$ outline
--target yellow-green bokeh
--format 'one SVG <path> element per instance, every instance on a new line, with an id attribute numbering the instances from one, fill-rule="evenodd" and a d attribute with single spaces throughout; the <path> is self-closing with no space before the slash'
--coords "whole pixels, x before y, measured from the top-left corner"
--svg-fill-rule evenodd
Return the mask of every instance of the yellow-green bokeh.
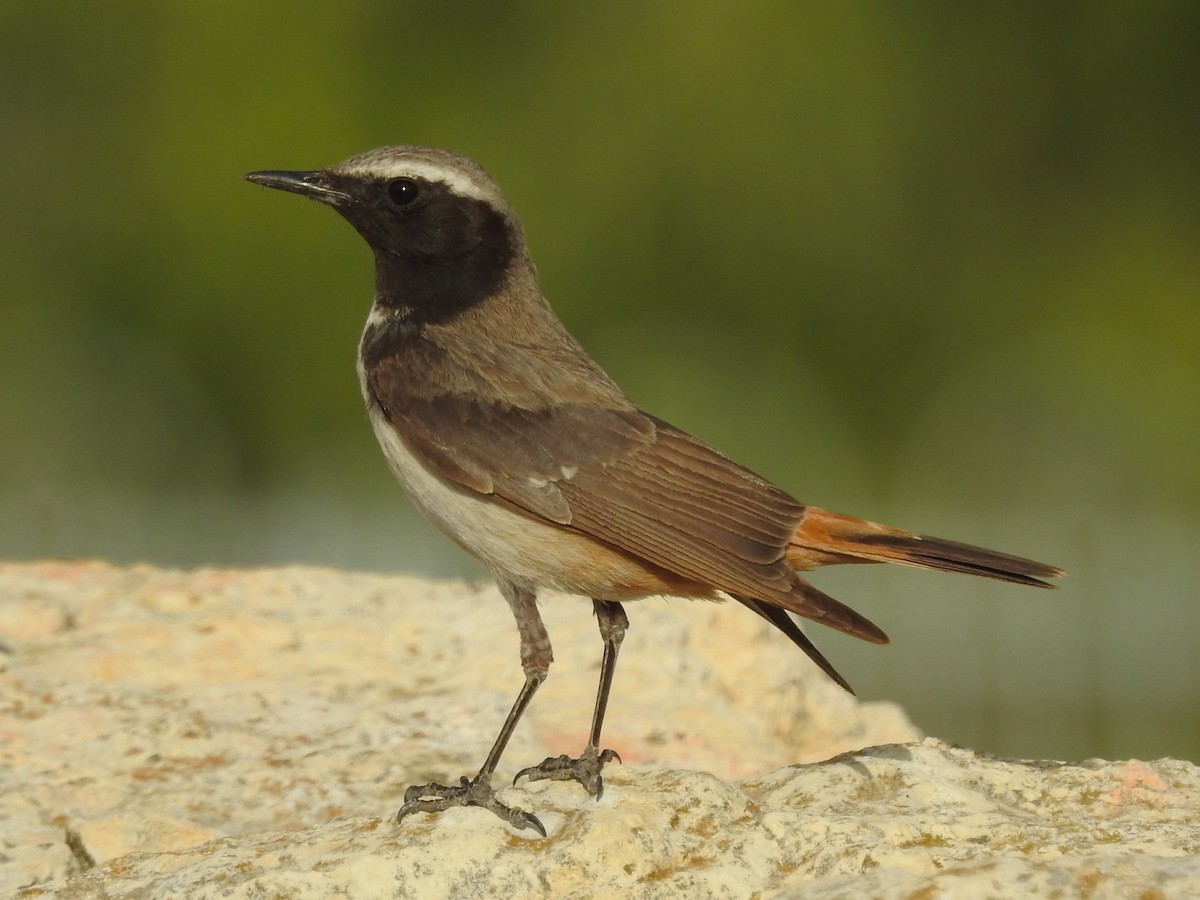
<path id="1" fill-rule="evenodd" d="M 1170 2 L 1027 5 L 920 3 L 340 3 L 124 2 L 102 5 L 10 1 L 0 12 L 0 158 L 5 194 L 0 226 L 0 557 L 91 556 L 166 564 L 256 565 L 287 561 L 479 574 L 410 511 L 377 452 L 358 398 L 352 356 L 372 290 L 368 251 L 329 211 L 242 183 L 249 169 L 319 167 L 381 143 L 433 143 L 469 153 L 498 177 L 521 215 L 549 297 L 573 331 L 643 406 L 695 432 L 812 503 L 1045 559 L 1072 571 L 1056 595 L 923 573 L 864 570 L 817 576 L 822 586 L 860 607 L 894 636 L 888 649 L 815 635 L 864 696 L 901 701 L 930 732 L 984 749 L 1035 756 L 1200 756 L 1200 562 L 1200 115 L 1200 6 Z"/>

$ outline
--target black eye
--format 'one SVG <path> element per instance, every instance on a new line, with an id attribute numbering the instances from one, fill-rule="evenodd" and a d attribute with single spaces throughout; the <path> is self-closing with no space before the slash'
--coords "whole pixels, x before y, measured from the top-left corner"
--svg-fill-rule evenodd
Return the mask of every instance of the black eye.
<path id="1" fill-rule="evenodd" d="M 386 189 L 389 197 L 394 204 L 399 207 L 405 207 L 411 205 L 418 197 L 420 193 L 418 183 L 410 178 L 398 178 L 389 182 Z"/>

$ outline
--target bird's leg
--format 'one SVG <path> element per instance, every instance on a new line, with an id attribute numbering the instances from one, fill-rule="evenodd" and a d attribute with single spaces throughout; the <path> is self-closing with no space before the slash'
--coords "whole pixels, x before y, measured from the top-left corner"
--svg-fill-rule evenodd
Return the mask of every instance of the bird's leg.
<path id="1" fill-rule="evenodd" d="M 590 793 L 598 799 L 603 795 L 602 767 L 614 758 L 620 763 L 620 756 L 612 749 L 599 750 L 600 737 L 619 650 L 628 626 L 628 618 L 619 602 L 594 599 L 593 603 L 604 645 L 599 684 L 588 743 L 579 757 L 574 758 L 564 755 L 545 759 L 540 765 L 527 768 L 518 773 L 514 781 L 524 776 L 531 780 L 577 780 Z"/>
<path id="2" fill-rule="evenodd" d="M 472 780 L 464 776 L 456 786 L 433 783 L 409 786 L 404 795 L 405 801 L 395 817 L 397 823 L 412 812 L 439 812 L 454 806 L 478 806 L 489 810 L 515 827 L 535 830 L 545 837 L 546 833 L 542 823 L 533 814 L 507 806 L 499 801 L 491 785 L 492 776 L 503 752 L 522 715 L 545 678 L 553 658 L 550 641 L 536 606 L 535 592 L 501 581 L 500 587 L 514 614 L 520 635 L 522 665 L 525 675 L 525 681 L 482 767 Z"/>

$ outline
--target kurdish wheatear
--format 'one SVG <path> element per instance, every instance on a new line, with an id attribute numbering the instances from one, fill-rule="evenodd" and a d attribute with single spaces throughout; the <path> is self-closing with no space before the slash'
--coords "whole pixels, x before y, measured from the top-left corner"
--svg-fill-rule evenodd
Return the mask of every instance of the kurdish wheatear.
<path id="1" fill-rule="evenodd" d="M 518 777 L 578 780 L 594 796 L 602 792 L 601 769 L 616 753 L 600 749 L 601 730 L 619 648 L 628 624 L 621 602 L 656 595 L 735 600 L 776 627 L 846 691 L 851 688 L 790 617 L 793 613 L 869 641 L 883 644 L 888 638 L 875 624 L 811 585 L 800 573 L 827 564 L 892 562 L 1044 587 L 1062 571 L 1032 560 L 914 533 L 808 506 L 689 434 L 638 408 L 564 328 L 542 295 L 520 223 L 498 186 L 476 163 L 445 149 L 401 146 L 376 149 L 319 171 L 260 171 L 245 176 L 253 183 L 306 196 L 331 206 L 361 234 L 375 254 L 376 293 L 359 348 L 358 371 L 370 421 L 391 468 L 423 515 L 492 571 L 517 621 L 525 681 L 480 771 L 456 784 L 410 786 L 397 818 L 462 805 L 483 806 L 514 825 L 546 833 L 535 815 L 499 802 L 491 778 L 515 726 L 549 671 L 551 644 L 535 603 L 538 590 L 549 589 L 591 598 L 605 647 L 588 744 L 578 758 L 556 757 L 521 771 Z"/>

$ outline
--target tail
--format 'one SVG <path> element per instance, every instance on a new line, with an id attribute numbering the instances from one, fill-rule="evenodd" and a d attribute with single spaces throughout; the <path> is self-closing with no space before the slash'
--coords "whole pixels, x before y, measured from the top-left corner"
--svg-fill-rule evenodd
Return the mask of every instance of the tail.
<path id="1" fill-rule="evenodd" d="M 851 695 L 856 694 L 852 687 L 817 648 L 782 607 L 742 595 L 732 594 L 733 598 L 766 620 L 783 633 L 811 659 L 827 676 Z M 859 631 L 850 631 L 835 624 L 838 628 L 875 643 L 888 643 L 887 636 L 876 626 L 860 616 L 855 615 L 864 625 Z M 812 618 L 807 609 L 796 609 L 801 614 Z M 804 587 L 817 590 L 801 581 Z M 844 608 L 841 603 L 833 602 L 836 606 Z M 833 600 L 825 595 L 820 595 L 829 600 Z"/>
<path id="2" fill-rule="evenodd" d="M 938 538 L 921 535 L 808 506 L 784 555 L 791 567 L 799 571 L 829 564 L 890 562 L 930 569 L 977 575 L 1014 583 L 1045 588 L 1055 587 L 1044 580 L 1063 576 L 1065 572 L 1055 567 L 1024 558 Z"/>
<path id="3" fill-rule="evenodd" d="M 1061 569 L 1020 557 L 942 539 L 925 536 L 808 506 L 784 554 L 792 569 L 801 571 L 832 564 L 889 562 L 931 569 L 964 573 L 1043 588 L 1055 587 L 1044 580 L 1065 575 Z M 796 575 L 791 596 L 775 597 L 768 601 L 736 593 L 731 596 L 779 629 L 837 684 L 853 695 L 853 689 L 797 626 L 789 611 L 871 642 L 887 643 L 887 635 L 870 621 Z"/>

